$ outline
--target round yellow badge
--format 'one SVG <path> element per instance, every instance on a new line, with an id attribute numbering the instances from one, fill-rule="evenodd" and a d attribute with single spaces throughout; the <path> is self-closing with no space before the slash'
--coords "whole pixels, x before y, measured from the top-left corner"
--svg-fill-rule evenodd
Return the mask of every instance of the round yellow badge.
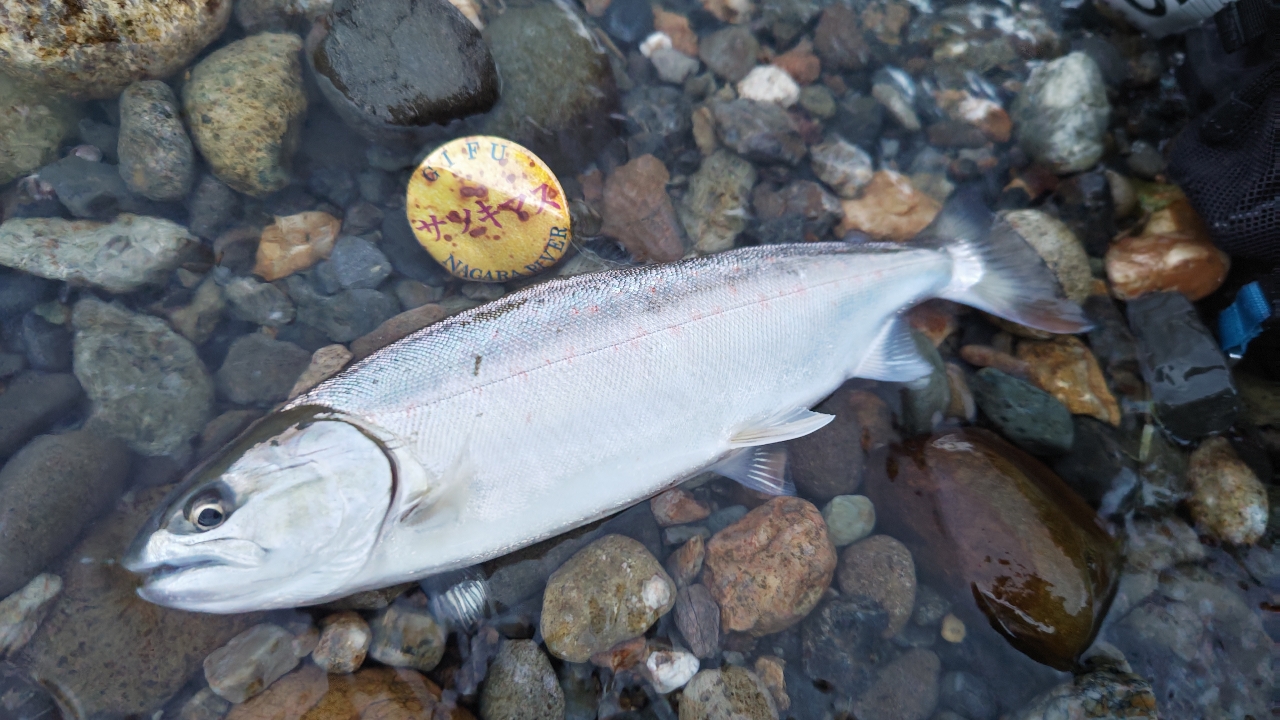
<path id="1" fill-rule="evenodd" d="M 558 180 L 542 160 L 521 145 L 498 137 L 474 136 L 453 140 L 430 153 L 408 182 L 406 214 L 420 244 L 453 275 L 467 280 L 499 283 L 533 275 L 555 264 L 563 256 L 571 237 L 569 208 Z"/>

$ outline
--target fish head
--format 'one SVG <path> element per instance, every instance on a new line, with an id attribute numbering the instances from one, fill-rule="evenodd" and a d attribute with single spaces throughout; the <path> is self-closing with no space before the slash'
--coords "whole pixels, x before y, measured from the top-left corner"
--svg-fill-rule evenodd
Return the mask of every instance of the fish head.
<path id="1" fill-rule="evenodd" d="M 395 464 L 383 443 L 370 431 L 341 416 L 317 407 L 300 407 L 268 415 L 196 470 L 175 489 L 142 529 L 124 559 L 126 568 L 147 576 L 138 594 L 153 603 L 188 610 L 226 613 L 306 605 L 341 596 L 372 555 L 391 502 Z"/>

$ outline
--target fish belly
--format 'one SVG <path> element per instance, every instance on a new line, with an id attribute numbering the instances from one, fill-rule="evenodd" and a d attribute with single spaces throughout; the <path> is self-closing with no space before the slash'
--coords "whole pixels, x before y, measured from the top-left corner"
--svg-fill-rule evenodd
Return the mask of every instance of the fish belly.
<path id="1" fill-rule="evenodd" d="M 888 322 L 947 282 L 950 264 L 941 253 L 925 250 L 862 254 L 840 252 L 776 257 L 759 248 L 671 266 L 657 266 L 620 274 L 613 282 L 559 283 L 509 309 L 410 338 L 388 349 L 386 362 L 362 366 L 350 374 L 360 389 L 345 404 L 320 392 L 322 402 L 356 414 L 400 437 L 419 463 L 452 489 L 439 501 L 448 505 L 430 522 L 391 526 L 358 584 L 367 588 L 473 564 L 595 520 L 652 495 L 707 467 L 731 451 L 730 437 L 793 410 L 812 407 L 852 375 Z"/>

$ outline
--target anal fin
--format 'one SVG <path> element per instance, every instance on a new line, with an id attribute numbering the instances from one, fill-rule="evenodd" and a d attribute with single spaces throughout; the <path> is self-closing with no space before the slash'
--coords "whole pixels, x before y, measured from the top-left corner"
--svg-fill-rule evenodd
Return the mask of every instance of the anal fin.
<path id="1" fill-rule="evenodd" d="M 871 348 L 853 373 L 852 377 L 895 382 L 905 382 L 929 375 L 934 370 L 929 362 L 921 355 L 909 326 L 902 317 L 896 317 L 886 325 L 876 337 Z"/>
<path id="2" fill-rule="evenodd" d="M 757 425 L 741 429 L 730 437 L 730 446 L 736 448 L 749 447 L 782 442 L 807 435 L 823 427 L 834 419 L 834 415 L 819 413 L 803 408 L 799 408 L 769 419 Z"/>
<path id="3" fill-rule="evenodd" d="M 787 476 L 786 463 L 787 455 L 785 447 L 780 445 L 745 447 L 734 451 L 713 465 L 708 470 L 733 480 L 748 488 L 772 495 L 795 495 L 795 487 Z"/>

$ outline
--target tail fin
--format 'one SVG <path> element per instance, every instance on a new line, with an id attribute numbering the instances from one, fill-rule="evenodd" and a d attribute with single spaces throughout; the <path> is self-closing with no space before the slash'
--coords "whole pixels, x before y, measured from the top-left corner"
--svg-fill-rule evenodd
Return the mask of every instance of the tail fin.
<path id="1" fill-rule="evenodd" d="M 1058 281 L 1036 251 L 1005 222 L 994 218 L 976 192 L 962 191 L 949 199 L 932 223 L 908 244 L 942 250 L 953 256 L 952 282 L 940 293 L 940 297 L 981 309 L 1011 321 L 1056 334 L 1072 334 L 1086 331 L 1092 326 L 1077 304 L 1065 298 Z"/>

